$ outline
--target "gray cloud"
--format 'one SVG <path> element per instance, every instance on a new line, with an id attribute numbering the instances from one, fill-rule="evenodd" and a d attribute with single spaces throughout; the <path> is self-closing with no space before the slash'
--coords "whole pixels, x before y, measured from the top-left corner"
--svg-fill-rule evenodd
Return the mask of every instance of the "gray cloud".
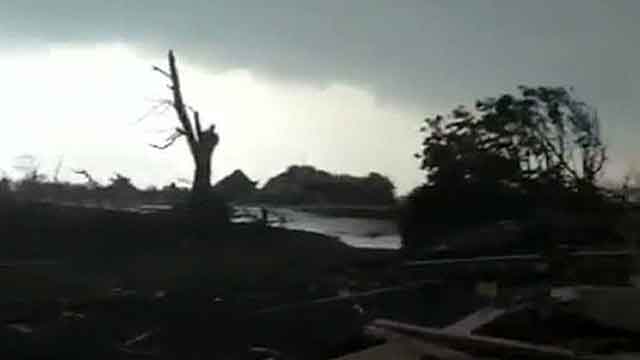
<path id="1" fill-rule="evenodd" d="M 640 110 L 637 103 L 640 85 L 640 48 L 635 43 L 640 33 L 636 18 L 640 13 L 640 2 L 635 0 L 601 1 L 597 0 L 483 1 L 370 0 L 356 1 L 329 0 L 303 2 L 299 0 L 269 1 L 222 1 L 112 0 L 108 1 L 64 0 L 50 1 L 0 0 L 0 47 L 35 46 L 52 42 L 88 43 L 118 41 L 128 42 L 154 53 L 174 47 L 190 62 L 215 68 L 247 68 L 264 77 L 321 86 L 337 82 L 352 84 L 372 92 L 378 99 L 425 111 L 433 109 L 443 110 L 460 103 L 470 103 L 476 98 L 514 89 L 520 83 L 574 85 L 579 93 L 599 107 L 610 127 L 607 131 L 614 141 L 632 145 L 640 129 L 634 117 Z"/>
<path id="2" fill-rule="evenodd" d="M 591 0 L 569 1 L 380 1 L 212 1 L 89 1 L 85 0 L 31 1 L 5 1 L 1 2 L 0 23 L 11 42 L 23 39 L 72 42 L 128 41 L 155 51 L 173 47 L 183 51 L 195 62 L 227 67 L 245 67 L 271 76 L 322 83 L 337 81 L 348 82 L 369 88 L 383 97 L 391 96 L 416 102 L 429 101 L 447 104 L 453 99 L 462 99 L 512 87 L 522 82 L 554 82 L 585 86 L 585 91 L 601 98 L 625 96 L 639 77 L 634 65 L 640 60 L 640 50 L 632 43 L 640 31 L 633 14 L 640 14 L 640 3 L 633 0 L 610 2 Z"/>

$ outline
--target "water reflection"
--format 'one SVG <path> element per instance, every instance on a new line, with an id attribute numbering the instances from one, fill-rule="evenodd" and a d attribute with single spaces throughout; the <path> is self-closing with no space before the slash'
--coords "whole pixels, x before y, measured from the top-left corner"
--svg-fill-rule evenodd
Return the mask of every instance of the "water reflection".
<path id="1" fill-rule="evenodd" d="M 345 243 L 353 247 L 395 249 L 400 248 L 401 240 L 394 222 L 390 220 L 347 217 L 335 217 L 315 214 L 310 212 L 288 208 L 268 207 L 268 223 L 272 226 L 280 226 L 288 229 L 310 231 L 320 233 L 338 238 Z M 261 220 L 261 207 L 237 207 L 233 222 L 252 222 Z"/>

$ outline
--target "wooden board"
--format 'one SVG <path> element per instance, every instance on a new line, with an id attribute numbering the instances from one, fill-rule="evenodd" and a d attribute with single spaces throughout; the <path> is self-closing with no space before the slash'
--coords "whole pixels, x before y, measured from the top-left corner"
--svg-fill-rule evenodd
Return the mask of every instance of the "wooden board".
<path id="1" fill-rule="evenodd" d="M 501 356 L 508 355 L 508 357 L 521 356 L 529 358 L 546 359 L 576 359 L 577 357 L 572 351 L 565 349 L 556 347 L 540 345 L 536 345 L 524 342 L 493 337 L 456 333 L 440 329 L 418 326 L 394 321 L 386 319 L 376 319 L 370 325 L 371 331 L 379 333 L 389 332 L 417 338 L 424 341 L 451 348 L 460 351 L 475 354 L 499 355 Z"/>

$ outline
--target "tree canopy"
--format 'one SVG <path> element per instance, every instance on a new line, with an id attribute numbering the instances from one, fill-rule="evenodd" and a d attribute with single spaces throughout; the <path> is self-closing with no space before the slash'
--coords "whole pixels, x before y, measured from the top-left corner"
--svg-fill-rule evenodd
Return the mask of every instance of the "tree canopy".
<path id="1" fill-rule="evenodd" d="M 342 174 L 334 174 L 308 166 L 291 166 L 284 172 L 270 179 L 261 190 L 258 195 L 261 201 L 283 204 L 315 204 L 368 205 L 390 205 L 394 203 L 394 185 L 387 177 L 377 173 L 371 173 L 366 176 L 361 177 Z"/>
<path id="2" fill-rule="evenodd" d="M 521 186 L 535 182 L 552 182 L 568 188 L 575 188 L 594 185 L 606 161 L 606 147 L 601 138 L 599 118 L 595 109 L 574 97 L 572 91 L 561 87 L 532 87 L 520 86 L 516 95 L 505 94 L 495 98 L 487 98 L 477 101 L 472 111 L 461 105 L 446 115 L 438 115 L 426 119 L 422 131 L 427 133 L 423 143 L 422 152 L 418 155 L 422 161 L 421 168 L 427 171 L 427 183 L 436 186 L 454 186 L 466 184 L 497 184 L 509 186 Z"/>
<path id="3" fill-rule="evenodd" d="M 506 220 L 526 219 L 537 216 L 536 211 L 557 210 L 561 212 L 587 212 L 602 205 L 605 199 L 596 183 L 606 163 L 606 147 L 602 140 L 598 114 L 594 108 L 576 98 L 572 90 L 562 87 L 536 87 L 520 86 L 515 93 L 477 100 L 472 108 L 461 106 L 455 108 L 449 113 L 426 118 L 421 130 L 425 135 L 420 153 L 416 154 L 426 175 L 426 183 L 412 192 L 405 203 L 400 225 L 405 246 L 420 245 L 425 239 L 469 226 L 479 226 Z"/>

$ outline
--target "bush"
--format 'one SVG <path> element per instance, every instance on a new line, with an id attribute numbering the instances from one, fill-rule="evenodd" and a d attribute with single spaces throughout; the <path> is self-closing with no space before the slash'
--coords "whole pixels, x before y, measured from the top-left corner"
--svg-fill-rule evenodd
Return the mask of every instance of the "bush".
<path id="1" fill-rule="evenodd" d="M 440 188 L 428 185 L 424 185 L 412 191 L 401 207 L 399 222 L 399 227 L 405 249 L 410 250 L 431 245 L 439 245 L 433 243 L 433 239 L 448 233 L 454 230 L 491 223 L 503 220 L 515 220 L 524 218 L 528 211 L 524 195 L 518 191 L 504 188 L 490 188 L 484 187 Z"/>
<path id="2" fill-rule="evenodd" d="M 616 234 L 614 228 L 618 217 L 623 213 L 622 208 L 597 188 L 574 189 L 548 184 L 533 184 L 525 189 L 493 186 L 469 186 L 450 188 L 424 185 L 416 189 L 408 196 L 401 209 L 399 223 L 404 249 L 411 253 L 428 247 L 440 245 L 435 239 L 468 229 L 494 224 L 506 220 L 516 222 L 522 229 L 522 238 L 518 246 L 523 249 L 534 250 L 557 245 L 561 243 L 576 246 L 600 246 L 620 241 L 620 236 Z"/>

